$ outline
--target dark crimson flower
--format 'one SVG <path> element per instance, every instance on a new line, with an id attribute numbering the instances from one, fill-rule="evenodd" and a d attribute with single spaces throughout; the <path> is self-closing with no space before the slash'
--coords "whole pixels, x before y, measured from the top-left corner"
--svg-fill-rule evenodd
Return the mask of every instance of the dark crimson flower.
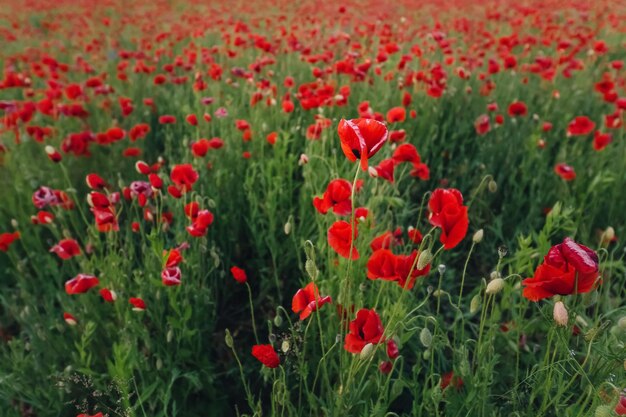
<path id="1" fill-rule="evenodd" d="M 508 112 L 509 116 L 513 117 L 522 116 L 526 116 L 528 111 L 527 108 L 526 104 L 522 102 L 517 101 L 512 103 L 511 103 L 508 109 Z"/>
<path id="2" fill-rule="evenodd" d="M 585 116 L 577 116 L 574 120 L 570 122 L 567 128 L 567 134 L 570 136 L 586 135 L 592 132 L 595 127 L 595 123 Z"/>
<path id="3" fill-rule="evenodd" d="M 252 355 L 258 360 L 265 366 L 269 368 L 277 368 L 280 364 L 280 359 L 278 355 L 271 344 L 264 345 L 254 345 L 252 349 Z"/>
<path id="4" fill-rule="evenodd" d="M 379 369 L 381 373 L 385 374 L 389 374 L 392 370 L 393 369 L 393 365 L 391 361 L 381 361 L 379 365 Z"/>
<path id="5" fill-rule="evenodd" d="M 429 201 L 429 211 L 430 209 L 429 221 L 432 225 L 441 228 L 440 242 L 444 245 L 444 248 L 448 250 L 453 248 L 461 242 L 467 233 L 469 224 L 467 211 L 467 207 L 463 205 L 463 195 L 456 189 L 444 189 L 438 188 L 432 194 Z"/>
<path id="6" fill-rule="evenodd" d="M 332 208 L 333 212 L 338 215 L 349 215 L 351 212 L 351 200 L 352 184 L 348 181 L 344 179 L 334 179 L 329 183 L 325 192 L 324 193 L 322 198 L 314 197 L 313 204 L 319 213 L 325 214 Z"/>
<path id="7" fill-rule="evenodd" d="M 172 124 L 176 123 L 176 117 L 172 115 L 163 115 L 159 117 L 159 123 L 162 124 Z"/>
<path id="8" fill-rule="evenodd" d="M 161 276 L 163 284 L 167 286 L 173 286 L 181 284 L 181 280 L 182 272 L 178 266 L 174 266 L 172 267 L 167 267 L 162 270 Z"/>
<path id="9" fill-rule="evenodd" d="M 85 274 L 79 274 L 71 280 L 69 280 L 65 283 L 65 289 L 67 294 L 80 294 L 86 292 L 93 287 L 99 284 L 99 281 L 97 277 Z"/>
<path id="10" fill-rule="evenodd" d="M 384 124 L 373 119 L 367 119 L 360 118 L 350 120 L 342 119 L 338 126 L 338 132 L 341 142 L 341 146 L 344 153 L 349 160 L 353 162 L 360 158 L 362 170 L 367 170 L 368 164 L 368 160 L 378 152 L 386 141 L 388 137 L 388 132 L 387 128 Z"/>
<path id="11" fill-rule="evenodd" d="M 197 116 L 194 114 L 188 114 L 185 119 L 187 123 L 193 126 L 197 126 L 198 122 Z"/>
<path id="12" fill-rule="evenodd" d="M 50 252 L 56 253 L 61 259 L 66 260 L 81 254 L 80 248 L 77 242 L 73 239 L 63 239 L 57 244 L 53 246 L 50 250 Z"/>
<path id="13" fill-rule="evenodd" d="M 336 253 L 345 258 L 355 260 L 359 258 L 359 254 L 356 247 L 352 247 L 352 252 L 350 249 L 354 237 L 355 240 L 358 233 L 355 227 L 354 233 L 350 223 L 343 221 L 337 221 L 328 229 L 327 236 L 329 245 L 334 249 Z"/>
<path id="14" fill-rule="evenodd" d="M 387 349 L 386 349 L 388 357 L 391 359 L 396 359 L 399 355 L 399 349 L 397 344 L 393 339 L 389 339 L 387 343 Z"/>
<path id="15" fill-rule="evenodd" d="M 598 255 L 588 247 L 578 244 L 567 236 L 562 243 L 552 247 L 544 258 L 543 263 L 536 268 L 534 276 L 521 281 L 524 287 L 523 296 L 532 301 L 536 301 L 557 295 L 568 295 L 576 293 L 585 293 L 591 291 L 594 287 L 599 274 L 598 267 Z"/>
<path id="16" fill-rule="evenodd" d="M 300 320 L 305 320 L 313 312 L 323 306 L 323 305 L 332 301 L 330 296 L 320 296 L 318 288 L 312 281 L 302 289 L 299 289 L 294 296 L 292 300 L 292 311 L 300 316 Z"/>
<path id="17" fill-rule="evenodd" d="M 133 307 L 132 309 L 135 311 L 143 311 L 146 309 L 146 305 L 144 301 L 140 298 L 134 298 L 130 297 L 129 302 Z"/>
<path id="18" fill-rule="evenodd" d="M 626 393 L 622 393 L 618 402 L 616 405 L 614 410 L 617 415 L 620 416 L 626 415 Z"/>
<path id="19" fill-rule="evenodd" d="M 182 164 L 173 166 L 170 176 L 171 180 L 180 191 L 185 192 L 191 191 L 193 184 L 198 180 L 199 176 L 197 172 L 193 168 L 191 164 Z"/>
<path id="20" fill-rule="evenodd" d="M 238 283 L 242 284 L 246 282 L 247 282 L 247 276 L 246 271 L 236 266 L 232 266 L 234 267 L 231 267 L 230 271 L 233 277 Z"/>
<path id="21" fill-rule="evenodd" d="M 384 330 L 380 317 L 374 310 L 362 309 L 357 312 L 356 319 L 350 322 L 349 327 L 349 332 L 346 336 L 345 340 L 344 349 L 349 352 L 355 354 L 359 354 L 365 345 L 369 343 L 376 344 L 384 342 L 383 334 Z"/>
<path id="22" fill-rule="evenodd" d="M 442 374 L 440 386 L 442 390 L 445 390 L 448 386 L 452 386 L 458 390 L 461 389 L 464 384 L 463 380 L 459 377 L 455 375 L 452 371 Z"/>
<path id="23" fill-rule="evenodd" d="M 15 232 L 9 233 L 8 232 L 0 234 L 0 251 L 7 252 L 12 243 L 20 238 L 20 234 L 19 232 Z"/>
<path id="24" fill-rule="evenodd" d="M 560 163 L 555 166 L 554 171 L 556 174 L 560 176 L 563 180 L 568 181 L 574 180 L 576 178 L 576 174 L 574 168 L 564 163 Z"/>

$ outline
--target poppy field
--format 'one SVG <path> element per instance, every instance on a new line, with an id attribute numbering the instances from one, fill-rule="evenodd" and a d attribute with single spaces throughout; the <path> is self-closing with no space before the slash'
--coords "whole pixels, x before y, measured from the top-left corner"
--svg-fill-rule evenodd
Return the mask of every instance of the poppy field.
<path id="1" fill-rule="evenodd" d="M 0 416 L 21 417 L 365 416 L 600 417 L 626 415 L 626 2 L 621 1 L 531 0 L 526 1 L 426 0 L 316 2 L 300 1 L 103 0 L 3 0 L 0 17 Z"/>

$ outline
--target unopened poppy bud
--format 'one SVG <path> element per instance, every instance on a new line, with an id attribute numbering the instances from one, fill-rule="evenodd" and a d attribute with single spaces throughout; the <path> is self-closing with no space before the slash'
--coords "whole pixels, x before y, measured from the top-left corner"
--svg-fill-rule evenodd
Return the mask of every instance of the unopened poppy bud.
<path id="1" fill-rule="evenodd" d="M 498 254 L 500 258 L 504 258 L 507 254 L 508 252 L 508 248 L 504 245 L 500 245 L 502 246 L 498 247 Z"/>
<path id="2" fill-rule="evenodd" d="M 584 318 L 582 316 L 578 315 L 577 314 L 575 321 L 582 327 L 587 327 L 588 325 L 588 324 Z"/>
<path id="3" fill-rule="evenodd" d="M 299 160 L 298 164 L 301 166 L 302 166 L 308 163 L 309 161 L 309 159 L 307 155 L 305 154 L 301 154 Z"/>
<path id="4" fill-rule="evenodd" d="M 446 265 L 444 264 L 439 264 L 438 267 L 438 271 L 440 275 L 443 275 L 446 271 Z"/>
<path id="5" fill-rule="evenodd" d="M 268 338 L 271 344 L 274 344 L 276 341 L 276 335 L 272 333 L 270 334 L 269 334 Z"/>
<path id="6" fill-rule="evenodd" d="M 484 236 L 484 233 L 483 229 L 480 229 L 474 233 L 473 238 L 472 237 L 473 242 L 477 244 L 481 242 Z"/>
<path id="7" fill-rule="evenodd" d="M 488 189 L 491 193 L 495 193 L 497 190 L 497 184 L 493 179 L 489 181 L 488 185 Z"/>
<path id="8" fill-rule="evenodd" d="M 490 274 L 490 278 L 493 280 L 497 278 L 501 278 L 501 274 L 497 271 L 492 271 Z"/>
<path id="9" fill-rule="evenodd" d="M 554 306 L 553 313 L 553 317 L 558 326 L 566 327 L 568 323 L 568 313 L 564 304 L 562 301 L 557 301 Z"/>
<path id="10" fill-rule="evenodd" d="M 160 358 L 158 358 L 156 362 L 156 369 L 158 370 L 162 369 L 163 363 L 162 359 Z"/>
<path id="11" fill-rule="evenodd" d="M 228 328 L 225 331 L 225 342 L 228 347 L 232 349 L 234 346 L 234 342 L 231 334 Z"/>
<path id="12" fill-rule="evenodd" d="M 378 176 L 378 172 L 375 167 L 369 166 L 368 169 L 368 173 L 371 178 L 377 178 Z"/>
<path id="13" fill-rule="evenodd" d="M 488 283 L 486 290 L 486 293 L 490 295 L 494 295 L 500 292 L 504 287 L 504 280 L 501 278 L 496 278 Z"/>
<path id="14" fill-rule="evenodd" d="M 429 360 L 431 355 L 430 350 L 425 350 L 427 351 L 424 351 L 422 355 L 423 355 L 423 359 L 425 360 Z"/>
<path id="15" fill-rule="evenodd" d="M 612 407 L 608 405 L 601 405 L 596 408 L 594 415 L 596 417 L 610 417 L 614 415 Z"/>
<path id="16" fill-rule="evenodd" d="M 626 316 L 622 317 L 621 317 L 618 322 L 618 327 L 623 330 L 626 331 Z"/>
<path id="17" fill-rule="evenodd" d="M 307 273 L 312 280 L 316 280 L 318 273 L 318 269 L 315 263 L 312 259 L 308 259 L 305 263 L 305 269 Z"/>
<path id="18" fill-rule="evenodd" d="M 601 245 L 605 246 L 609 244 L 615 237 L 615 231 L 613 227 L 609 226 L 602 234 L 601 239 Z"/>
<path id="19" fill-rule="evenodd" d="M 480 295 L 476 294 L 472 299 L 470 303 L 470 313 L 473 314 L 477 312 L 480 307 L 481 303 L 481 299 Z"/>
<path id="20" fill-rule="evenodd" d="M 421 331 L 419 337 L 420 341 L 424 347 L 428 348 L 431 346 L 432 342 L 432 334 L 429 329 L 425 327 Z"/>
<path id="21" fill-rule="evenodd" d="M 359 356 L 361 360 L 366 360 L 370 359 L 374 352 L 374 345 L 371 343 L 367 343 L 362 349 Z"/>
<path id="22" fill-rule="evenodd" d="M 280 327 L 282 325 L 283 321 L 282 317 L 277 312 L 277 314 L 274 319 L 274 324 L 276 327 Z"/>
<path id="23" fill-rule="evenodd" d="M 429 265 L 433 258 L 431 251 L 427 249 L 420 253 L 417 264 L 416 266 L 417 270 L 421 270 L 425 268 L 428 264 Z"/>
<path id="24" fill-rule="evenodd" d="M 438 289 L 434 291 L 433 294 L 434 297 L 440 297 L 447 294 L 444 290 Z"/>
<path id="25" fill-rule="evenodd" d="M 284 231 L 285 235 L 289 235 L 291 231 L 292 225 L 291 226 L 291 221 L 287 221 L 284 226 Z"/>
<path id="26" fill-rule="evenodd" d="M 290 344 L 288 340 L 284 340 L 281 345 L 281 351 L 286 354 L 289 350 L 290 348 Z"/>
<path id="27" fill-rule="evenodd" d="M 19 225 L 19 224 L 16 219 L 12 219 L 11 222 L 12 227 L 15 229 L 17 229 Z"/>

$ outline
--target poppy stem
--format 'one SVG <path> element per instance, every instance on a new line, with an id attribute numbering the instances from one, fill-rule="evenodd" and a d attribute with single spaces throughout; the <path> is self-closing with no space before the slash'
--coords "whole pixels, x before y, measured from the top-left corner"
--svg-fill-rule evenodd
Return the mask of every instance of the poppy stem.
<path id="1" fill-rule="evenodd" d="M 255 321 L 254 311 L 251 288 L 248 282 L 245 282 L 248 292 L 249 304 L 250 308 L 252 325 L 255 338 L 257 344 L 260 344 L 257 332 Z"/>

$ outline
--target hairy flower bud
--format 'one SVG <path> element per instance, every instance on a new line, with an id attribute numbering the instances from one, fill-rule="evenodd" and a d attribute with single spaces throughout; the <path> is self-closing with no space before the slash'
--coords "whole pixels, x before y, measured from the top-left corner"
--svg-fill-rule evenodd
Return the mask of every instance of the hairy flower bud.
<path id="1" fill-rule="evenodd" d="M 432 334 L 429 329 L 425 327 L 421 331 L 419 337 L 420 341 L 424 347 L 428 348 L 431 346 L 432 342 Z"/>
<path id="2" fill-rule="evenodd" d="M 501 278 L 497 278 L 489 282 L 486 288 L 486 293 L 490 295 L 494 295 L 500 292 L 504 287 L 505 281 Z"/>
<path id="3" fill-rule="evenodd" d="M 568 323 L 568 313 L 563 302 L 561 301 L 557 301 L 554 306 L 553 313 L 553 317 L 558 326 L 566 327 Z"/>
<path id="4" fill-rule="evenodd" d="M 427 249 L 420 253 L 417 264 L 416 266 L 417 270 L 421 270 L 425 268 L 431 262 L 433 258 L 431 251 Z"/>
<path id="5" fill-rule="evenodd" d="M 484 230 L 482 229 L 480 229 L 474 233 L 473 238 L 472 237 L 473 242 L 477 244 L 481 242 L 484 236 Z"/>

